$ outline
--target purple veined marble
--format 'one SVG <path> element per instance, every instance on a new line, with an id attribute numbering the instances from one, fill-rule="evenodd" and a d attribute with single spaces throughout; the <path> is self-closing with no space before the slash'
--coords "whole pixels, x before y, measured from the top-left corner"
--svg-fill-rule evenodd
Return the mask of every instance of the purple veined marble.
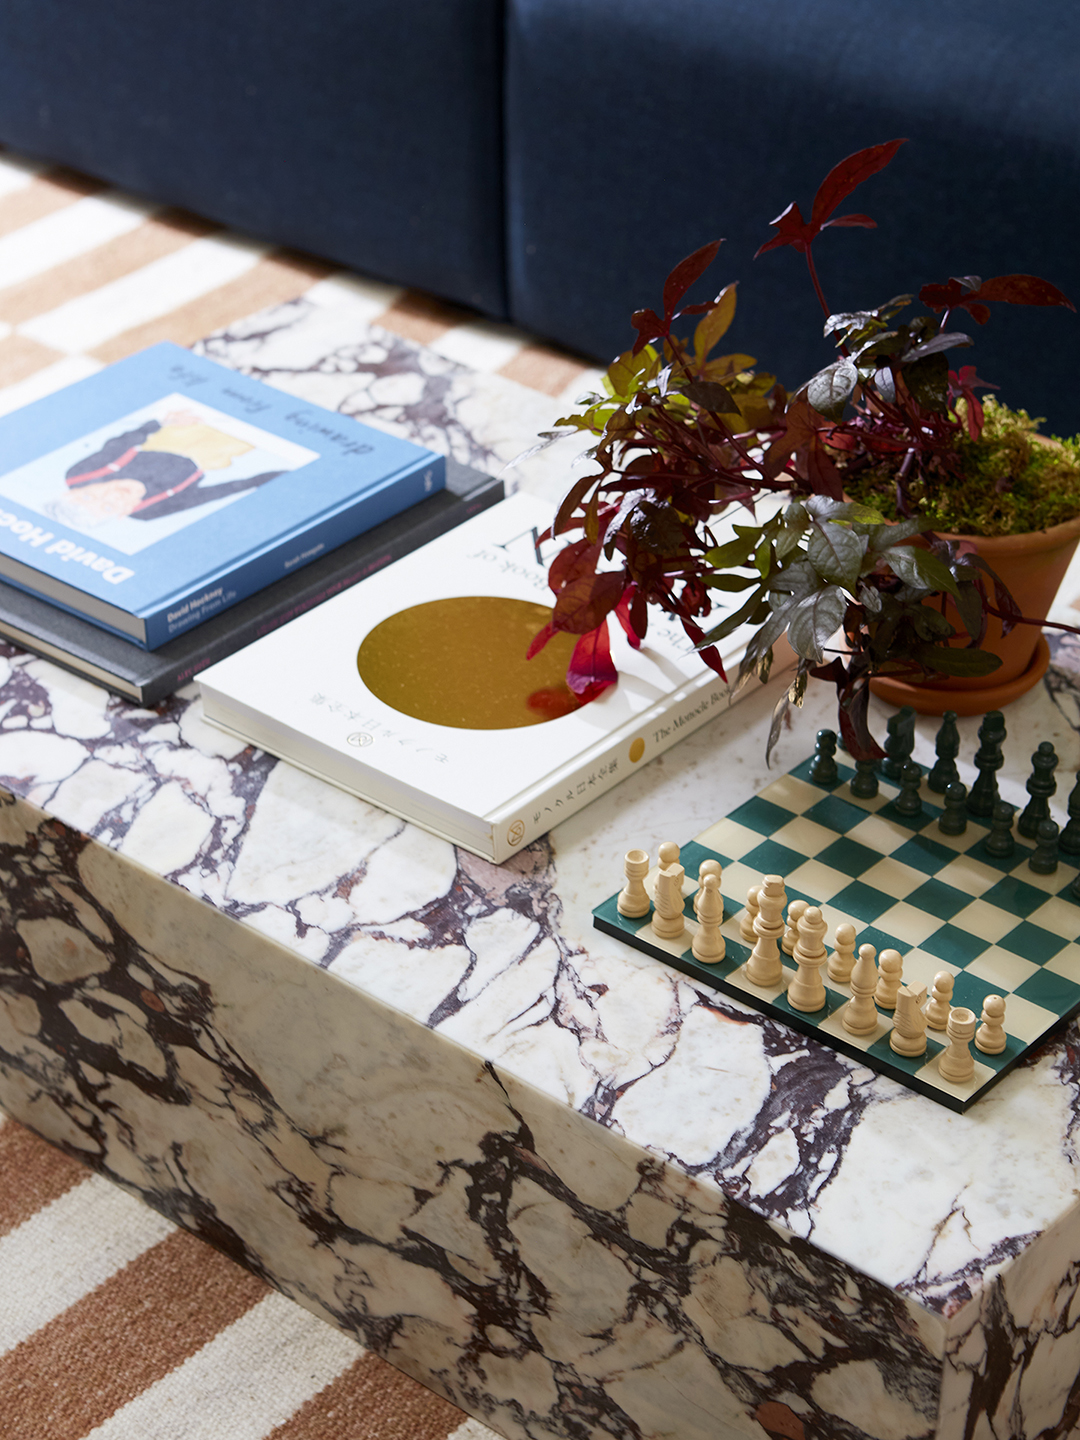
<path id="1" fill-rule="evenodd" d="M 504 866 L 494 867 L 208 728 L 191 687 L 153 711 L 139 710 L 10 647 L 0 647 L 0 1104 L 506 1434 L 725 1440 L 730 1436 L 1055 1440 L 1080 1427 L 1080 1211 L 1076 1205 L 1078 1054 L 1075 1026 L 964 1116 L 957 1116 L 592 932 L 590 908 L 613 888 L 626 847 L 694 834 L 764 782 L 763 743 L 771 693 L 741 702 L 736 725 L 722 716 Z M 463 459 L 518 450 L 544 420 L 507 414 L 518 386 L 468 371 L 303 301 L 207 341 L 205 351 L 294 391 L 403 428 L 445 425 Z M 1002 789 L 1021 789 L 1032 744 L 1047 737 L 1075 769 L 1077 741 L 1062 697 L 1041 690 L 1016 707 Z M 779 762 L 799 760 L 830 711 L 826 694 L 812 697 Z"/>

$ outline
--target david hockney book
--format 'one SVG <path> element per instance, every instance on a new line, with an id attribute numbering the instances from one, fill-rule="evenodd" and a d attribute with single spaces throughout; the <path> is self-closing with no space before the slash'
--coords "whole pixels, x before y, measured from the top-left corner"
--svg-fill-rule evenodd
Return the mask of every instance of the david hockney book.
<path id="1" fill-rule="evenodd" d="M 192 679 L 205 668 L 379 570 L 503 498 L 503 482 L 447 458 L 446 488 L 279 580 L 152 652 L 35 596 L 0 581 L 0 635 L 143 706 L 153 705 Z"/>
<path id="2" fill-rule="evenodd" d="M 434 453 L 277 391 L 169 343 L 161 343 L 0 419 L 0 577 L 152 650 L 443 487 L 445 461 Z"/>
<path id="3" fill-rule="evenodd" d="M 200 678 L 206 719 L 258 746 L 498 863 L 699 726 L 729 703 L 729 689 L 696 655 L 678 626 L 650 621 L 647 641 L 635 652 L 612 623 L 612 653 L 621 679 L 594 702 L 577 707 L 564 681 L 574 637 L 558 636 L 533 660 L 524 659 L 530 641 L 551 614 L 546 568 L 558 546 L 536 544 L 551 518 L 551 506 L 518 494 L 206 671 Z M 721 651 L 726 665 L 738 663 L 747 635 L 735 633 Z"/>

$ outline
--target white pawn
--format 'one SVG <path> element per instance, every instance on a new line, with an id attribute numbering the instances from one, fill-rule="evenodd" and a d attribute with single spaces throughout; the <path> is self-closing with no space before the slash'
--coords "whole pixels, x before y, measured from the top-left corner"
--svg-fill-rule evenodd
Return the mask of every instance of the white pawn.
<path id="1" fill-rule="evenodd" d="M 931 998 L 925 1012 L 929 1030 L 946 1031 L 951 1005 L 951 998 L 954 987 L 954 978 L 950 972 L 941 971 L 934 976 Z"/>
<path id="2" fill-rule="evenodd" d="M 884 949 L 878 958 L 879 976 L 874 995 L 875 1004 L 883 1009 L 890 1010 L 895 1008 L 898 993 L 902 983 L 902 957 L 896 949 Z"/>
<path id="3" fill-rule="evenodd" d="M 649 912 L 650 900 L 643 882 L 649 868 L 649 856 L 644 850 L 634 849 L 627 852 L 624 859 L 624 873 L 626 882 L 617 899 L 617 909 L 620 914 L 630 918 L 642 917 Z"/>
<path id="4" fill-rule="evenodd" d="M 880 1023 L 873 997 L 877 982 L 877 968 L 875 962 L 875 948 L 868 943 L 859 947 L 858 958 L 855 963 L 850 981 L 853 998 L 842 1010 L 842 1025 L 850 1034 L 863 1035 L 872 1033 Z"/>
<path id="5" fill-rule="evenodd" d="M 680 862 L 680 846 L 672 841 L 661 842 L 658 848 L 658 867 L 662 869 Z"/>
<path id="6" fill-rule="evenodd" d="M 977 1049 L 986 1054 L 999 1054 L 1006 1048 L 1007 1038 L 1004 1026 L 1004 1019 L 1006 1003 L 1002 995 L 990 994 L 983 1002 L 981 1022 L 975 1036 L 975 1044 Z"/>
<path id="7" fill-rule="evenodd" d="M 829 978 L 836 982 L 848 984 L 855 961 L 855 948 L 856 932 L 854 926 L 845 921 L 837 927 L 835 934 L 835 949 L 828 959 L 827 972 Z"/>
<path id="8" fill-rule="evenodd" d="M 947 1025 L 948 1046 L 939 1057 L 939 1074 L 949 1083 L 960 1084 L 970 1081 L 974 1074 L 975 1062 L 969 1047 L 975 1033 L 977 1021 L 974 1012 L 964 1007 L 952 1008 Z"/>
<path id="9" fill-rule="evenodd" d="M 717 963 L 725 958 L 726 942 L 720 932 L 720 925 L 723 918 L 723 905 L 720 893 L 718 877 L 713 873 L 707 873 L 703 878 L 697 897 L 696 907 L 699 925 L 691 946 L 693 956 L 704 963 Z"/>
<path id="10" fill-rule="evenodd" d="M 926 1033 L 926 1019 L 920 1007 L 925 999 L 925 986 L 913 987 L 901 986 L 897 994 L 893 1028 L 890 1034 L 890 1047 L 897 1053 L 911 1058 L 924 1054 L 927 1048 Z"/>
<path id="11" fill-rule="evenodd" d="M 786 928 L 782 941 L 782 949 L 789 956 L 793 955 L 798 939 L 798 921 L 808 908 L 808 901 L 797 899 L 792 901 L 788 907 Z"/>
<path id="12" fill-rule="evenodd" d="M 753 886 L 748 891 L 746 905 L 741 913 L 739 921 L 740 929 L 740 938 L 747 944 L 754 945 L 756 938 L 754 923 L 759 912 L 759 887 Z"/>
<path id="13" fill-rule="evenodd" d="M 824 942 L 827 925 L 818 907 L 808 906 L 798 918 L 798 937 L 793 956 L 798 968 L 787 992 L 788 1003 L 795 1009 L 803 1013 L 813 1013 L 822 1009 L 826 1002 L 826 991 L 820 975 L 820 969 L 826 963 L 827 954 Z"/>
<path id="14" fill-rule="evenodd" d="M 769 875 L 764 878 L 758 894 L 759 912 L 754 921 L 756 939 L 754 948 L 745 967 L 746 976 L 754 984 L 766 988 L 780 986 L 783 976 L 783 968 L 778 943 L 784 932 L 783 911 L 786 894 L 781 876 Z"/>
<path id="15" fill-rule="evenodd" d="M 671 864 L 661 869 L 656 878 L 653 915 L 650 923 L 653 930 L 660 938 L 673 939 L 683 934 L 685 927 L 685 915 L 683 906 L 682 883 L 686 872 L 680 864 Z"/>
<path id="16" fill-rule="evenodd" d="M 722 880 L 722 867 L 719 861 L 711 859 L 706 859 L 700 863 L 698 879 L 699 885 L 694 898 L 693 906 L 696 916 L 699 910 L 699 902 L 701 898 L 705 877 L 710 874 L 714 875 L 717 881 L 718 896 L 720 892 L 720 887 Z M 720 922 L 723 920 L 723 902 L 721 896 Z"/>

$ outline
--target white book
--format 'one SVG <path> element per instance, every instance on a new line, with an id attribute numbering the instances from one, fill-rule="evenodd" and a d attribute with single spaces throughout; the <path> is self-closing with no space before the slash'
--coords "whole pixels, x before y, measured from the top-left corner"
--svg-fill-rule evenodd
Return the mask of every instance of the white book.
<path id="1" fill-rule="evenodd" d="M 535 543 L 552 518 L 551 506 L 529 495 L 513 496 L 207 670 L 199 677 L 208 721 L 488 860 L 501 862 L 728 706 L 733 690 L 700 660 L 678 623 L 653 612 L 645 644 L 633 650 L 614 617 L 608 621 L 619 682 L 592 702 L 562 714 L 564 658 L 575 637 L 561 637 L 564 655 L 548 650 L 527 665 L 524 697 L 502 695 L 502 681 L 517 685 L 518 662 L 552 602 L 546 570 L 564 541 Z M 727 671 L 736 670 L 749 632 L 736 632 L 719 647 Z M 500 644 L 507 646 L 505 662 L 496 658 Z"/>

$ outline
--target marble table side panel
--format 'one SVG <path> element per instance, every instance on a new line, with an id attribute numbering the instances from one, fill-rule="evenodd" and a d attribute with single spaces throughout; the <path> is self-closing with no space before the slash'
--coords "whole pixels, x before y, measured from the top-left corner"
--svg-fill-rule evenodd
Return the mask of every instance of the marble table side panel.
<path id="1" fill-rule="evenodd" d="M 979 1289 L 973 1299 L 950 1318 L 945 1350 L 939 1440 L 1063 1440 L 1080 1435 L 1080 1208 L 1079 1204 Z"/>
<path id="2" fill-rule="evenodd" d="M 11 1113 L 242 1262 L 305 1305 L 508 1435 L 724 1440 L 741 1435 L 813 1440 L 907 1440 L 934 1434 L 946 1327 L 942 1320 L 496 1067 L 45 814 L 9 795 L 0 806 L 0 1100 Z"/>

